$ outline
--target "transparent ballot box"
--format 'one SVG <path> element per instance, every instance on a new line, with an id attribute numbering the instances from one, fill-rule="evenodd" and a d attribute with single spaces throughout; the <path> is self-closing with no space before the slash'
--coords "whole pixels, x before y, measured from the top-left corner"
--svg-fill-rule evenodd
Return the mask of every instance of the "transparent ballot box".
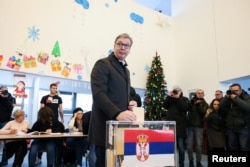
<path id="1" fill-rule="evenodd" d="M 176 167 L 177 162 L 176 151 L 176 126 L 175 121 L 154 121 L 134 122 L 112 121 L 106 121 L 106 128 L 107 131 L 106 136 L 106 167 Z"/>

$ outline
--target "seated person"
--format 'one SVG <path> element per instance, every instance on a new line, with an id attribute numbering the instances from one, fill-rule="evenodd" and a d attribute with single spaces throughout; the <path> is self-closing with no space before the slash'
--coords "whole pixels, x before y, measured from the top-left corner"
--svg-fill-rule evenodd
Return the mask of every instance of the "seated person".
<path id="1" fill-rule="evenodd" d="M 82 158 L 85 153 L 86 153 L 87 147 L 87 139 L 85 138 L 67 138 L 66 143 L 67 147 L 71 148 L 75 150 L 76 159 L 77 163 L 77 165 L 82 166 Z M 81 108 L 77 108 L 73 110 L 73 115 L 71 119 L 68 124 L 69 130 L 71 132 L 83 132 L 82 123 L 83 125 L 83 111 Z"/>
<path id="2" fill-rule="evenodd" d="M 17 140 L 6 140 L 5 148 L 6 150 L 7 157 L 8 159 L 12 157 L 15 153 L 14 161 L 12 167 L 21 167 L 23 162 L 23 160 L 27 152 L 27 143 L 25 139 L 21 139 Z M 10 121 L 1 129 L 0 130 L 0 134 L 10 134 L 23 133 L 27 133 L 28 131 L 29 126 L 29 122 L 25 120 L 24 121 L 25 116 L 25 112 L 21 110 L 16 110 L 13 114 L 14 120 Z M 1 135 L 0 137 L 1 139 Z"/>
<path id="3" fill-rule="evenodd" d="M 46 150 L 47 156 L 47 166 L 49 167 L 53 167 L 53 163 L 55 159 L 56 149 L 58 142 L 61 144 L 61 142 L 57 141 L 60 139 L 52 138 L 45 138 L 41 139 L 34 139 L 31 144 L 28 159 L 29 167 L 34 167 L 35 165 L 36 157 L 37 153 L 41 150 Z M 33 125 L 30 131 L 32 132 L 35 131 L 51 133 L 59 132 L 63 133 L 64 131 L 64 125 L 56 119 L 54 115 L 52 110 L 48 107 L 46 106 L 40 109 L 38 113 L 38 118 L 36 122 Z"/>

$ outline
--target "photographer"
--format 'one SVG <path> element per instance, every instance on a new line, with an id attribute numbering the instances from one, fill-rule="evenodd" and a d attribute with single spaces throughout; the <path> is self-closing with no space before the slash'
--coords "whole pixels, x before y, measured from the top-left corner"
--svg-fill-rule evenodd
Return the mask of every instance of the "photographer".
<path id="1" fill-rule="evenodd" d="M 179 157 L 179 167 L 184 167 L 185 153 L 185 148 L 186 128 L 186 114 L 188 110 L 190 104 L 188 98 L 184 97 L 182 91 L 178 86 L 177 88 L 176 88 L 169 92 L 169 94 L 163 104 L 163 106 L 166 110 L 167 108 L 167 120 L 172 121 L 176 121 L 176 131 L 177 135 L 176 136 L 177 142 L 177 146 Z"/>
<path id="2" fill-rule="evenodd" d="M 228 91 L 227 91 L 225 96 L 220 103 L 220 107 L 224 112 L 225 110 L 225 122 L 227 130 L 228 136 L 228 142 L 230 151 L 250 151 L 249 144 L 249 139 L 250 133 L 249 135 L 250 123 L 250 96 L 245 93 L 245 92 L 238 83 L 235 83 L 230 86 Z"/>
<path id="3" fill-rule="evenodd" d="M 189 167 L 193 167 L 194 166 L 193 155 L 193 149 L 195 145 L 196 158 L 196 161 L 197 167 L 202 167 L 201 161 L 202 155 L 203 132 L 204 122 L 204 118 L 208 105 L 204 98 L 205 95 L 203 90 L 202 89 L 198 89 L 195 94 L 195 95 L 191 100 L 191 108 L 189 109 L 188 118 L 188 122 L 189 124 L 187 130 L 187 149 L 189 160 Z"/>
<path id="4" fill-rule="evenodd" d="M 11 120 L 11 118 L 13 107 L 13 99 L 6 86 L 0 86 L 0 116 L 1 114 L 0 121 L 0 129 L 2 129 L 5 125 L 5 124 Z M 3 150 L 2 160 L 0 164 L 0 166 L 7 164 L 7 159 L 5 150 Z"/>

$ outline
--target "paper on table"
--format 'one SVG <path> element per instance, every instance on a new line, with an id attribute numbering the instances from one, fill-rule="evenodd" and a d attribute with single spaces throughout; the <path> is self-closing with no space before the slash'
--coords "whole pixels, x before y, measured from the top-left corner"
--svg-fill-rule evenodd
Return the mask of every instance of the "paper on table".
<path id="1" fill-rule="evenodd" d="M 136 114 L 137 120 L 135 121 L 142 122 L 144 121 L 144 115 L 145 113 L 144 108 L 140 107 L 133 107 L 133 112 Z"/>

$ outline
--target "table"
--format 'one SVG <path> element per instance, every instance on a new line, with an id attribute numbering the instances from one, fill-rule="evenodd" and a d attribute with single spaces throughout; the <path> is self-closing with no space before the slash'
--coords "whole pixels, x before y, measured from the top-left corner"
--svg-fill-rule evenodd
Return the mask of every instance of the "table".
<path id="1" fill-rule="evenodd" d="M 57 138 L 61 139 L 68 138 L 75 138 L 82 137 L 86 137 L 89 135 L 83 135 L 82 132 L 74 132 L 72 133 L 55 133 L 47 134 L 31 135 L 27 135 L 29 134 L 23 135 L 10 134 L 6 135 L 0 135 L 0 140 L 10 140 L 27 139 L 34 139 Z M 58 152 L 54 155 L 56 155 L 55 160 L 55 167 L 60 166 L 60 159 L 58 157 Z M 56 148 L 59 149 L 60 154 L 61 154 L 60 149 L 63 149 L 61 148 Z"/>

